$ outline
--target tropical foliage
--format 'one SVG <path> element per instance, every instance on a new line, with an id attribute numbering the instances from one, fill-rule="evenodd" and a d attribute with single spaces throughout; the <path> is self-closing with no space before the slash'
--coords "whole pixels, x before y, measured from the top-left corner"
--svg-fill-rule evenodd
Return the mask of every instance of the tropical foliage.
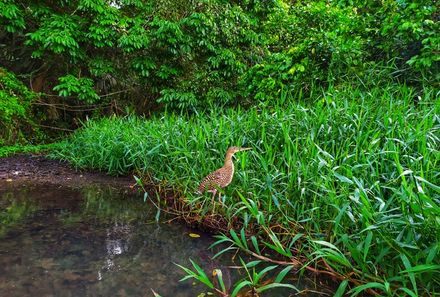
<path id="1" fill-rule="evenodd" d="M 315 85 L 322 87 L 348 82 L 360 84 L 358 78 L 368 82 L 369 68 L 380 67 L 386 70 L 382 78 L 415 85 L 439 83 L 439 31 L 437 7 L 433 1 L 425 0 L 415 2 L 397 1 L 284 1 L 276 0 L 263 2 L 257 1 L 226 2 L 217 0 L 191 1 L 137 1 L 129 0 L 107 1 L 29 1 L 7 0 L 0 3 L 0 56 L 4 67 L 44 83 L 35 86 L 37 91 L 59 95 L 59 100 L 77 104 L 105 102 L 112 112 L 125 112 L 124 106 L 148 114 L 151 110 L 162 106 L 183 111 L 193 111 L 208 107 L 251 103 L 257 101 L 277 100 L 282 90 L 295 93 L 301 92 L 312 97 Z M 375 78 L 374 85 L 381 80 Z"/>
<path id="2" fill-rule="evenodd" d="M 67 160 L 79 167 L 99 169 L 112 174 L 136 173 L 140 178 L 175 193 L 186 217 L 205 224 L 213 216 L 225 224 L 218 224 L 220 254 L 237 249 L 254 257 L 254 261 L 240 263 L 247 277 L 226 289 L 221 271 L 215 271 L 215 281 L 193 260 L 192 268 L 182 267 L 188 278 L 194 278 L 219 294 L 236 296 L 247 287 L 257 293 L 273 288 L 296 288 L 285 282 L 289 274 L 309 272 L 329 275 L 340 284 L 335 295 L 367 293 L 386 295 L 433 295 L 439 291 L 440 177 L 440 106 L 440 38 L 438 5 L 432 0 L 405 1 L 385 0 L 293 1 L 153 0 L 2 0 L 0 6 L 0 145 L 14 145 L 0 149 L 1 156 L 18 152 L 52 150 L 54 157 Z M 198 180 L 220 164 L 225 150 L 232 145 L 253 146 L 253 152 L 239 156 L 237 182 L 223 192 L 223 207 L 215 207 L 210 198 L 192 194 Z M 79 127 L 83 127 L 60 144 L 20 147 L 23 143 L 34 144 L 54 139 Z M 172 207 L 168 201 L 146 195 L 159 209 Z"/>
<path id="3" fill-rule="evenodd" d="M 22 143 L 28 141 L 39 141 L 42 136 L 39 132 L 38 128 L 35 126 L 33 116 L 31 112 L 31 104 L 36 98 L 36 94 L 32 92 L 21 82 L 17 79 L 15 75 L 0 67 L 0 145 L 4 145 L 16 143 Z"/>

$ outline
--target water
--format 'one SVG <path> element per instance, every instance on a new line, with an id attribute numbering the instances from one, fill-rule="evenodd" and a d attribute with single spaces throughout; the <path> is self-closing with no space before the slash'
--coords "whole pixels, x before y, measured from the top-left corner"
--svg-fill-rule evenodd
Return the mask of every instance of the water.
<path id="1" fill-rule="evenodd" d="M 177 263 L 189 266 L 189 258 L 210 268 L 224 268 L 221 263 L 210 260 L 212 253 L 207 248 L 213 241 L 212 237 L 176 224 L 158 224 L 154 222 L 155 209 L 148 209 L 141 196 L 119 193 L 111 188 L 93 186 L 74 189 L 46 184 L 29 184 L 17 185 L 2 182 L 0 188 L 0 296 L 153 296 L 151 289 L 164 296 L 196 296 L 207 289 L 199 285 L 193 285 L 191 281 L 179 282 L 184 273 L 172 263 Z M 190 238 L 189 233 L 201 234 L 200 238 Z"/>
<path id="2" fill-rule="evenodd" d="M 227 266 L 239 264 L 231 262 L 231 255 L 226 254 L 218 260 L 211 260 L 216 251 L 207 249 L 215 240 L 210 236 L 178 224 L 155 223 L 156 209 L 143 202 L 143 195 L 123 193 L 109 186 L 83 186 L 76 188 L 47 184 L 17 184 L 0 181 L 0 297 L 53 296 L 122 296 L 153 296 L 152 289 L 164 297 L 173 296 L 209 296 L 207 287 L 191 281 L 178 282 L 184 275 L 174 262 L 191 268 L 190 258 L 203 267 L 208 275 L 216 268 L 222 269 L 227 288 L 236 280 L 244 277 L 244 270 L 240 274 Z M 314 280 L 295 280 L 290 278 L 295 285 L 303 289 L 302 296 L 329 296 L 333 294 L 323 294 L 325 284 Z M 279 297 L 294 296 L 295 291 L 278 289 L 265 292 L 259 296 Z M 191 233 L 199 234 L 199 238 L 191 237 Z M 318 295 L 309 290 L 322 292 Z"/>

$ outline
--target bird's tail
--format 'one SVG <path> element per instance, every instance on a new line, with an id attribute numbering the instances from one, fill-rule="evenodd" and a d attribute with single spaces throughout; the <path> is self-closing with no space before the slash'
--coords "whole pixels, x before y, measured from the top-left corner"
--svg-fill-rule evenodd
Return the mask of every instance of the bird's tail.
<path id="1" fill-rule="evenodd" d="M 194 193 L 199 195 L 203 194 L 204 190 L 204 187 L 200 186 Z"/>
<path id="2" fill-rule="evenodd" d="M 195 193 L 198 194 L 203 194 L 205 190 L 206 184 L 205 186 L 205 182 L 202 182 L 199 186 Z"/>

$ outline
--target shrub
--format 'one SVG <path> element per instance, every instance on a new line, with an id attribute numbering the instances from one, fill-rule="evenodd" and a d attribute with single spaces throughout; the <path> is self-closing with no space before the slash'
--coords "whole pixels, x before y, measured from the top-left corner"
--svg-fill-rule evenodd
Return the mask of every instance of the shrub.
<path id="1" fill-rule="evenodd" d="M 38 140 L 41 136 L 33 121 L 30 111 L 31 107 L 31 102 L 37 98 L 36 94 L 28 90 L 14 75 L 3 68 L 0 68 L 0 145 L 6 145 L 25 142 L 27 140 Z"/>

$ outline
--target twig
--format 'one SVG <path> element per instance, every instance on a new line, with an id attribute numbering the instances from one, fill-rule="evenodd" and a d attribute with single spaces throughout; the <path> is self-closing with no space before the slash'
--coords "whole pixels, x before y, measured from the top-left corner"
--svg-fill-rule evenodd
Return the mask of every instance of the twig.
<path id="1" fill-rule="evenodd" d="M 69 132 L 73 132 L 75 130 L 64 128 L 62 128 L 50 126 L 39 124 L 35 124 L 38 126 L 51 129 L 65 131 Z"/>
<path id="2" fill-rule="evenodd" d="M 65 111 L 79 112 L 90 111 L 94 110 L 101 109 L 107 106 L 110 106 L 110 104 L 95 105 L 98 107 L 90 108 L 79 109 L 69 108 L 75 106 L 64 106 L 60 104 L 54 104 L 39 102 L 33 102 L 32 105 L 51 106 L 51 107 Z"/>

